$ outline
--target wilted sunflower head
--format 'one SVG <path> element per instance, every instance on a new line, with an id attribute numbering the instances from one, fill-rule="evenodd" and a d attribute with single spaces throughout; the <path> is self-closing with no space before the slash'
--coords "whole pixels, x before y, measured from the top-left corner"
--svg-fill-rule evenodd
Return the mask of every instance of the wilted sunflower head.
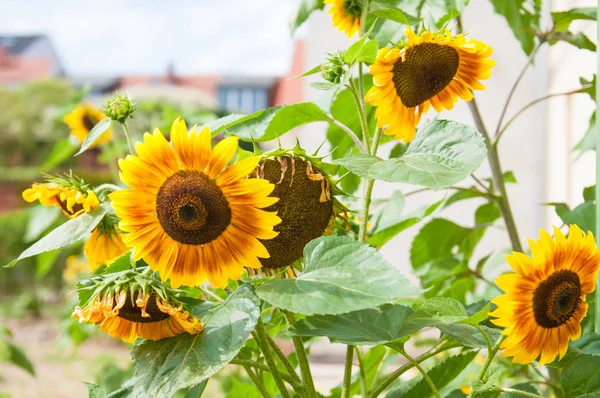
<path id="1" fill-rule="evenodd" d="M 101 221 L 92 232 L 91 236 L 86 242 L 84 246 L 84 254 L 88 259 L 91 267 L 94 271 L 103 265 L 108 266 L 118 258 L 130 250 L 122 241 L 123 232 L 117 226 L 118 221 L 114 215 L 108 214 Z"/>
<path id="2" fill-rule="evenodd" d="M 264 210 L 276 212 L 283 222 L 273 228 L 278 234 L 275 238 L 262 241 L 271 257 L 259 259 L 263 266 L 269 268 L 276 268 L 288 266 L 303 256 L 303 249 L 307 243 L 323 234 L 330 223 L 333 215 L 333 202 L 331 194 L 331 184 L 322 171 L 308 160 L 298 157 L 289 155 L 273 158 L 267 158 L 259 164 L 253 176 L 266 179 L 275 185 L 272 195 L 280 200 Z"/>
<path id="3" fill-rule="evenodd" d="M 131 188 L 110 194 L 116 214 L 120 217 L 120 229 L 128 233 L 122 238 L 126 245 L 134 248 L 134 260 L 144 259 L 165 280 L 170 279 L 173 288 L 181 285 L 196 286 L 208 279 L 214 287 L 225 287 L 229 279 L 239 280 L 245 267 L 261 268 L 258 258 L 268 258 L 269 254 L 259 239 L 271 239 L 277 235 L 272 228 L 281 221 L 275 212 L 262 210 L 278 200 L 269 196 L 275 186 L 267 180 L 245 178 L 258 166 L 259 157 L 250 157 L 228 166 L 238 147 L 238 137 L 228 137 L 212 148 L 210 131 L 207 126 L 198 134 L 195 126 L 189 133 L 184 121 L 176 119 L 171 128 L 171 146 L 158 129 L 144 135 L 144 142 L 136 144 L 137 156 L 131 155 L 119 161 L 122 181 Z"/>
<path id="4" fill-rule="evenodd" d="M 87 103 L 83 103 L 76 108 L 64 117 L 64 122 L 69 126 L 71 134 L 79 143 L 83 143 L 83 142 L 89 133 L 96 124 L 107 116 L 91 105 Z M 93 143 L 91 147 L 95 147 L 111 140 L 112 130 L 109 130 Z"/>
<path id="5" fill-rule="evenodd" d="M 332 5 L 332 6 L 328 13 L 331 14 L 333 25 L 339 30 L 345 33 L 351 39 L 356 33 L 360 32 L 360 26 L 364 0 L 324 0 L 324 3 Z"/>
<path id="6" fill-rule="evenodd" d="M 98 288 L 83 307 L 77 306 L 71 315 L 81 323 L 92 323 L 100 325 L 100 329 L 107 332 L 110 336 L 121 339 L 126 342 L 133 342 L 138 338 L 153 340 L 159 340 L 184 333 L 197 334 L 203 330 L 203 323 L 193 316 L 175 296 L 174 292 L 149 275 L 145 277 L 138 274 L 133 277 L 134 270 L 123 274 L 110 285 Z"/>
<path id="7" fill-rule="evenodd" d="M 517 252 L 506 258 L 515 273 L 501 275 L 496 282 L 506 293 L 493 300 L 498 308 L 489 314 L 496 318 L 491 321 L 497 325 L 506 328 L 502 333 L 507 338 L 502 342 L 503 356 L 513 356 L 513 362 L 524 364 L 530 363 L 540 356 L 540 364 L 551 363 L 558 355 L 561 360 L 567 351 L 569 340 L 577 340 L 581 334 L 580 323 L 587 313 L 586 295 L 594 291 L 596 279 L 600 265 L 600 252 L 591 233 L 586 234 L 575 225 L 571 225 L 567 240 L 558 228 L 554 228 L 554 239 L 547 233 L 541 230 L 541 240 L 529 242 L 533 257 Z"/>
<path id="8" fill-rule="evenodd" d="M 31 203 L 37 200 L 44 206 L 54 206 L 62 210 L 64 214 L 71 218 L 74 218 L 84 213 L 89 213 L 100 205 L 98 198 L 96 195 L 83 180 L 71 174 L 63 176 L 45 176 L 46 182 L 41 184 L 35 183 L 29 188 L 23 191 L 22 196 L 24 200 Z"/>
<path id="9" fill-rule="evenodd" d="M 492 54 L 492 47 L 478 40 L 467 39 L 462 34 L 454 36 L 447 30 L 436 33 L 426 31 L 418 35 L 410 29 L 406 29 L 407 43 L 403 48 L 383 48 L 379 50 L 376 60 L 370 70 L 373 77 L 373 86 L 366 94 L 365 101 L 377 107 L 376 115 L 378 128 L 387 126 L 385 133 L 409 143 L 414 137 L 417 125 L 423 113 L 427 112 L 431 106 L 438 112 L 452 109 L 459 97 L 468 102 L 473 98 L 472 90 L 481 90 L 486 88 L 479 82 L 490 77 L 495 61 L 487 58 Z"/>

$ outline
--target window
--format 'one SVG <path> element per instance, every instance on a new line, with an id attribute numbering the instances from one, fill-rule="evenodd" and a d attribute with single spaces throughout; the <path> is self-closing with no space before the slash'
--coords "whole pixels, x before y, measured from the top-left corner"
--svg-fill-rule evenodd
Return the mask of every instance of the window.
<path id="1" fill-rule="evenodd" d="M 221 108 L 225 111 L 232 112 L 253 113 L 268 106 L 267 95 L 267 88 L 261 87 L 221 87 L 219 90 L 219 100 Z"/>

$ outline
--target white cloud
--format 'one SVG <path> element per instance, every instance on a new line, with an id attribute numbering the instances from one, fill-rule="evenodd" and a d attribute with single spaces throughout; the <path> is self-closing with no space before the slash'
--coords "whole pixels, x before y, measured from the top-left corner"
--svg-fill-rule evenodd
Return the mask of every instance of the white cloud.
<path id="1" fill-rule="evenodd" d="M 0 34 L 22 34 L 45 33 L 49 35 L 68 72 L 74 75 L 102 75 L 164 73 L 168 63 L 173 62 L 177 73 L 196 74 L 243 74 L 280 75 L 287 72 L 293 47 L 288 25 L 298 0 L 219 0 L 127 0 L 82 1 L 78 0 L 31 1 L 5 0 L 0 3 Z"/>

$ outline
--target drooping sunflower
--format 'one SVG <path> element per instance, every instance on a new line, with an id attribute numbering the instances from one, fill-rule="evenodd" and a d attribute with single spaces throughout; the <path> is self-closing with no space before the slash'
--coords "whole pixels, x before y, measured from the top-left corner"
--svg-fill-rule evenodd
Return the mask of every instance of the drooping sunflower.
<path id="1" fill-rule="evenodd" d="M 110 216 L 105 216 L 103 219 L 93 231 L 91 235 L 84 245 L 84 253 L 89 261 L 93 271 L 97 269 L 102 265 L 108 266 L 118 258 L 130 250 L 123 242 L 122 238 L 123 234 L 114 221 L 112 221 Z"/>
<path id="2" fill-rule="evenodd" d="M 577 225 L 571 225 L 567 240 L 558 228 L 554 228 L 554 240 L 546 231 L 541 231 L 541 240 L 529 242 L 533 257 L 515 251 L 506 259 L 515 273 L 501 275 L 495 283 L 507 293 L 493 300 L 498 308 L 489 314 L 497 319 L 492 320 L 496 325 L 507 328 L 501 333 L 507 337 L 502 343 L 503 355 L 513 357 L 513 362 L 524 364 L 530 363 L 540 356 L 540 364 L 551 363 L 558 355 L 561 360 L 567 350 L 569 340 L 577 340 L 581 334 L 580 322 L 585 317 L 587 310 L 586 295 L 594 291 L 596 279 L 600 265 L 600 252 L 591 233 L 585 234 Z"/>
<path id="3" fill-rule="evenodd" d="M 64 117 L 64 121 L 70 128 L 71 135 L 77 139 L 79 143 L 82 143 L 95 125 L 106 117 L 102 112 L 91 105 L 86 103 L 80 105 Z M 110 129 L 102 135 L 91 147 L 94 147 L 110 141 L 112 133 Z"/>
<path id="4" fill-rule="evenodd" d="M 120 218 L 120 229 L 128 233 L 122 238 L 127 245 L 134 248 L 134 260 L 144 259 L 165 280 L 170 279 L 173 287 L 199 285 L 207 279 L 214 287 L 225 287 L 228 279 L 239 280 L 244 267 L 261 268 L 259 258 L 269 258 L 269 253 L 258 239 L 272 239 L 278 234 L 272 228 L 282 220 L 275 213 L 261 210 L 275 203 L 279 199 L 269 196 L 275 186 L 266 180 L 245 178 L 258 166 L 259 157 L 249 157 L 227 167 L 228 162 L 235 155 L 238 145 L 237 137 L 226 138 L 211 148 L 211 132 L 207 126 L 197 135 L 195 126 L 189 134 L 185 123 L 178 118 L 171 127 L 172 148 L 159 130 L 144 135 L 144 142 L 136 144 L 137 156 L 129 155 L 119 162 L 122 181 L 131 188 L 110 194 L 115 211 Z"/>
<path id="5" fill-rule="evenodd" d="M 324 3 L 332 5 L 332 6 L 328 12 L 332 17 L 333 25 L 339 30 L 345 33 L 350 38 L 360 31 L 360 25 L 363 6 L 363 0 L 324 0 Z"/>
<path id="6" fill-rule="evenodd" d="M 414 137 L 417 125 L 423 113 L 427 112 L 431 106 L 438 112 L 452 109 L 459 98 L 469 102 L 473 97 L 472 90 L 482 90 L 486 88 L 479 82 L 490 77 L 495 61 L 487 58 L 493 53 L 492 47 L 480 41 L 466 38 L 461 34 L 454 36 L 447 30 L 436 33 L 426 31 L 418 35 L 410 29 L 406 29 L 407 43 L 403 48 L 383 48 L 379 50 L 375 63 L 371 65 L 370 71 L 373 76 L 373 86 L 365 96 L 365 101 L 376 107 L 377 127 L 387 127 L 384 133 L 409 143 Z"/>
<path id="7" fill-rule="evenodd" d="M 76 319 L 81 323 L 93 323 L 99 325 L 101 330 L 105 331 L 111 336 L 130 343 L 134 342 L 138 337 L 150 340 L 159 340 L 184 333 L 197 334 L 203 330 L 203 323 L 196 318 L 180 304 L 173 303 L 175 300 L 163 291 L 159 295 L 155 290 L 145 292 L 138 285 L 137 288 L 124 289 L 117 292 L 104 291 L 94 296 L 87 305 L 82 308 L 78 306 L 73 312 L 72 317 Z"/>
<path id="8" fill-rule="evenodd" d="M 304 247 L 312 240 L 324 234 L 334 214 L 330 183 L 319 168 L 301 157 L 287 156 L 279 156 L 275 158 L 268 158 L 260 163 L 253 175 L 259 178 L 263 178 L 276 185 L 272 195 L 280 200 L 264 210 L 276 211 L 282 221 L 274 229 L 278 234 L 275 238 L 262 241 L 271 257 L 259 259 L 263 266 L 267 268 L 278 268 L 288 266 L 303 256 Z"/>
<path id="9" fill-rule="evenodd" d="M 47 182 L 40 184 L 34 183 L 31 188 L 24 190 L 22 194 L 23 199 L 30 203 L 38 200 L 43 206 L 54 206 L 62 210 L 64 214 L 71 218 L 74 218 L 84 213 L 88 213 L 98 207 L 100 203 L 95 193 L 80 179 L 72 175 L 62 177 L 47 177 Z"/>

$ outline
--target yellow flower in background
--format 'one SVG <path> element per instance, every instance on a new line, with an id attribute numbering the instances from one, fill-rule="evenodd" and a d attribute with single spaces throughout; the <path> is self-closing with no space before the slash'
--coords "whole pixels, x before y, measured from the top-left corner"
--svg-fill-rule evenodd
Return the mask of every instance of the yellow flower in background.
<path id="1" fill-rule="evenodd" d="M 373 76 L 373 86 L 366 94 L 365 101 L 376 107 L 377 127 L 386 127 L 385 134 L 409 143 L 414 138 L 417 125 L 423 113 L 427 112 L 431 106 L 438 112 L 452 109 L 459 98 L 469 102 L 473 97 L 471 90 L 481 90 L 486 88 L 479 82 L 490 77 L 495 61 L 487 58 L 492 54 L 492 47 L 478 40 L 466 39 L 463 34 L 454 36 L 447 30 L 438 33 L 424 32 L 418 35 L 410 29 L 406 29 L 407 43 L 404 48 L 383 48 L 379 50 L 375 63 L 371 65 L 370 71 Z"/>
<path id="2" fill-rule="evenodd" d="M 130 250 L 123 242 L 122 238 L 123 234 L 119 229 L 116 224 L 113 224 L 105 218 L 93 231 L 91 235 L 84 245 L 84 253 L 90 263 L 92 270 L 96 270 L 102 265 L 108 266 L 117 259 Z"/>
<path id="3" fill-rule="evenodd" d="M 139 288 L 130 293 L 122 290 L 117 293 L 105 292 L 96 296 L 84 308 L 77 306 L 71 316 L 81 323 L 90 323 L 99 324 L 101 330 L 105 331 L 111 336 L 130 343 L 134 342 L 138 337 L 155 341 L 185 333 L 196 334 L 203 330 L 203 323 L 183 308 L 181 304 L 174 304 L 172 298 L 166 295 L 162 298 L 154 292 L 145 293 Z"/>
<path id="4" fill-rule="evenodd" d="M 64 177 L 47 177 L 48 182 L 40 184 L 34 183 L 31 188 L 24 190 L 22 194 L 23 199 L 30 203 L 38 200 L 43 206 L 54 206 L 60 209 L 70 218 L 74 218 L 84 213 L 88 213 L 98 207 L 100 203 L 95 193 L 84 184 L 83 181 L 73 176 Z"/>
<path id="5" fill-rule="evenodd" d="M 581 335 L 580 323 L 587 313 L 586 295 L 594 291 L 596 278 L 600 264 L 600 255 L 592 233 L 585 234 L 577 225 L 571 225 L 568 240 L 558 228 L 554 228 L 554 240 L 546 231 L 541 231 L 541 239 L 537 241 L 529 241 L 532 257 L 515 251 L 506 259 L 515 272 L 499 276 L 496 282 L 506 293 L 491 301 L 499 307 L 489 314 L 496 318 L 492 320 L 493 324 L 506 328 L 502 333 L 507 338 L 501 343 L 502 355 L 512 357 L 515 363 L 528 364 L 540 356 L 540 365 L 553 362 L 558 355 L 561 360 L 567 351 L 569 340 L 577 340 Z"/>
<path id="6" fill-rule="evenodd" d="M 241 277 L 244 267 L 261 268 L 260 258 L 268 258 L 269 254 L 259 239 L 271 239 L 277 235 L 272 228 L 281 221 L 275 212 L 260 210 L 275 203 L 278 199 L 269 196 L 275 186 L 267 180 L 246 178 L 258 165 L 260 157 L 250 157 L 226 167 L 238 148 L 238 137 L 228 137 L 211 148 L 211 134 L 207 126 L 197 135 L 195 126 L 189 134 L 184 121 L 176 119 L 171 128 L 172 147 L 159 130 L 144 135 L 144 142 L 136 144 L 137 157 L 129 154 L 125 160 L 120 160 L 121 180 L 131 188 L 109 194 L 115 211 L 121 220 L 119 226 L 127 234 L 122 238 L 127 245 L 134 248 L 133 255 L 135 260 L 144 259 L 154 271 L 158 271 L 163 281 L 170 279 L 173 287 L 198 285 L 208 279 L 214 287 L 226 287 L 228 279 L 236 280 Z"/>
<path id="7" fill-rule="evenodd" d="M 360 25 L 362 10 L 363 0 L 324 0 L 324 3 L 332 5 L 328 13 L 331 14 L 333 25 L 339 30 L 345 33 L 350 38 L 360 31 Z"/>
<path id="8" fill-rule="evenodd" d="M 71 255 L 66 258 L 66 265 L 62 272 L 63 279 L 70 283 L 74 282 L 79 275 L 83 273 L 89 273 L 93 272 L 92 268 L 89 263 L 90 262 L 84 261 L 75 255 Z"/>
<path id="9" fill-rule="evenodd" d="M 97 123 L 106 117 L 106 115 L 91 105 L 86 103 L 80 105 L 64 117 L 64 121 L 69 127 L 71 131 L 71 135 L 77 139 L 79 143 L 83 143 L 88 134 Z M 112 131 L 110 130 L 102 135 L 91 147 L 95 147 L 111 140 Z"/>

